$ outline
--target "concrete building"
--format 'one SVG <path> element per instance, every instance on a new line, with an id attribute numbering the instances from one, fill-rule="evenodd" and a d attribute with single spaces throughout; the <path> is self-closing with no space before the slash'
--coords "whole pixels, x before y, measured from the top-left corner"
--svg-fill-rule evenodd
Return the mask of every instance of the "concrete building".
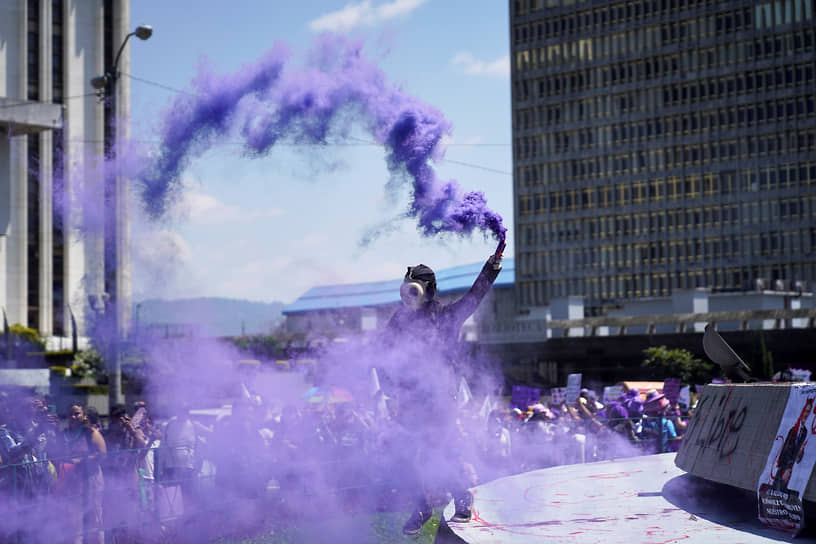
<path id="1" fill-rule="evenodd" d="M 400 289 L 402 278 L 387 281 L 321 286 L 315 286 L 283 309 L 286 333 L 314 338 L 318 340 L 328 337 L 334 338 L 370 332 L 382 327 L 401 304 Z M 515 277 L 514 259 L 505 259 L 502 263 L 502 269 L 491 290 L 471 318 L 466 321 L 460 332 L 460 339 L 469 342 L 485 342 L 480 336 L 480 330 L 494 330 L 502 323 L 511 323 L 516 316 L 513 288 Z M 438 297 L 444 303 L 461 296 L 472 286 L 484 263 L 479 262 L 435 271 Z"/>
<path id="2" fill-rule="evenodd" d="M 109 102 L 100 101 L 89 80 L 107 71 L 130 30 L 129 0 L 8 0 L 0 3 L 0 204 L 0 307 L 6 310 L 9 323 L 20 323 L 36 329 L 44 336 L 71 337 L 70 305 L 83 335 L 83 317 L 91 306 L 103 303 L 105 293 L 117 302 L 125 324 L 130 300 L 130 268 L 126 251 L 128 224 L 124 202 L 126 182 L 118 178 L 106 183 L 93 162 L 106 155 L 106 143 L 113 140 L 113 129 L 126 138 L 128 123 L 114 123 Z M 96 194 L 99 200 L 89 205 L 107 210 L 105 232 L 87 228 L 85 215 L 66 196 L 79 191 Z M 121 78 L 116 85 L 116 108 L 119 119 L 129 118 L 129 79 Z M 119 64 L 119 72 L 129 73 L 129 48 L 124 48 Z M 106 200 L 116 205 L 104 207 Z"/>
<path id="3" fill-rule="evenodd" d="M 588 316 L 598 316 L 620 307 L 621 301 L 645 297 L 670 297 L 677 291 L 706 287 L 715 291 L 748 287 L 781 290 L 811 290 L 816 278 L 816 97 L 813 93 L 816 51 L 816 7 L 811 0 L 736 1 L 692 0 L 511 0 L 510 11 L 517 298 L 522 312 L 549 305 L 554 298 L 584 296 Z"/>

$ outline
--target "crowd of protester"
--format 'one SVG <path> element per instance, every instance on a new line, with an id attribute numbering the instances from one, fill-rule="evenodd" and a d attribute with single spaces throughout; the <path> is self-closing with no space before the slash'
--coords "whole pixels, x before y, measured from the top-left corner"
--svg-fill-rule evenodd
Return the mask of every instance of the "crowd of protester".
<path id="1" fill-rule="evenodd" d="M 488 446 L 485 450 L 490 461 L 484 468 L 496 476 L 559 465 L 677 451 L 692 412 L 689 406 L 681 406 L 654 390 L 647 391 L 643 397 L 638 389 L 632 388 L 620 397 L 602 404 L 593 390 L 583 389 L 574 403 L 560 402 L 536 403 L 523 410 L 519 407 L 491 412 L 489 423 Z"/>
<path id="2" fill-rule="evenodd" d="M 290 404 L 278 411 L 258 397 L 247 396 L 234 403 L 230 414 L 206 425 L 191 414 L 190 404 L 178 404 L 158 418 L 145 403 L 112 406 L 105 426 L 94 409 L 72 404 L 61 422 L 41 397 L 25 394 L 0 396 L 0 500 L 20 523 L 7 523 L 0 530 L 0 542 L 142 542 L 160 538 L 182 518 L 188 522 L 198 513 L 209 522 L 227 515 L 233 524 L 273 516 L 283 519 L 303 511 L 305 503 L 314 511 L 329 494 L 346 508 L 386 508 L 400 500 L 399 468 L 413 461 L 401 457 L 407 439 L 399 423 L 398 404 L 381 392 L 361 402 Z M 490 409 L 464 403 L 458 416 L 460 434 L 472 447 L 467 449 L 473 484 L 536 468 L 675 450 L 690 415 L 653 390 L 647 393 L 645 402 L 635 389 L 616 400 L 601 405 L 594 392 L 584 389 L 575 403 L 538 402 L 526 407 Z"/>

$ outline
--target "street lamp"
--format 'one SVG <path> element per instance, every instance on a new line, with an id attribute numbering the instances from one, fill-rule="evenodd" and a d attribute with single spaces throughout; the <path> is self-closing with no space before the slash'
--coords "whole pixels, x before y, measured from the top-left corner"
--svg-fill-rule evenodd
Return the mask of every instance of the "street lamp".
<path id="1" fill-rule="evenodd" d="M 105 285 L 112 276 L 115 281 L 104 287 L 109 299 L 106 308 L 113 312 L 113 331 L 115 336 L 113 344 L 113 353 L 109 355 L 109 402 L 110 406 L 123 402 L 121 382 L 121 351 L 119 343 L 122 338 L 122 322 L 119 296 L 121 287 L 120 277 L 124 272 L 117 261 L 125 243 L 125 239 L 122 231 L 126 226 L 119 227 L 118 223 L 126 208 L 118 181 L 118 172 L 106 167 L 104 197 L 108 206 L 112 206 L 111 210 L 106 210 L 104 244 L 104 273 Z M 135 30 L 126 35 L 115 56 L 112 66 L 107 69 L 105 74 L 91 78 L 90 83 L 101 99 L 107 98 L 106 105 L 110 118 L 105 135 L 105 153 L 109 164 L 115 162 L 116 157 L 118 126 L 118 116 L 116 86 L 120 76 L 118 65 L 123 51 L 131 35 L 145 41 L 152 36 L 152 27 L 148 25 L 139 25 Z"/>
<path id="2" fill-rule="evenodd" d="M 148 25 L 139 25 L 135 30 L 127 35 L 118 49 L 113 65 L 105 74 L 96 76 L 90 80 L 92 87 L 100 92 L 100 97 L 109 96 L 115 101 L 115 85 L 120 75 L 118 71 L 118 64 L 124 48 L 131 36 L 135 36 L 142 40 L 148 40 L 152 35 L 152 26 Z"/>

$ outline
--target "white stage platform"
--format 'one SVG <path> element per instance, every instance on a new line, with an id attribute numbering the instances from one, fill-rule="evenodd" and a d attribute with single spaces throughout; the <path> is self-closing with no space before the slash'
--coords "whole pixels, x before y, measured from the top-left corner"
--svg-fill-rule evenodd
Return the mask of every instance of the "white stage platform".
<path id="1" fill-rule="evenodd" d="M 474 519 L 468 523 L 446 522 L 453 533 L 469 544 L 567 543 L 688 544 L 777 542 L 814 543 L 816 538 L 804 534 L 793 540 L 785 533 L 768 528 L 757 520 L 756 497 L 745 491 L 700 479 L 687 474 L 674 465 L 674 453 L 594 463 L 560 466 L 499 479 L 474 488 Z M 445 508 L 444 517 L 449 520 L 455 510 L 452 503 Z"/>

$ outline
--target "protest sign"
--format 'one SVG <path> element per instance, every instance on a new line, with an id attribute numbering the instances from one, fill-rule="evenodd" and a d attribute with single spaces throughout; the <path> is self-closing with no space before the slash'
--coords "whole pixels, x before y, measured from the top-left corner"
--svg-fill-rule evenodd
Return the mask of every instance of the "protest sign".
<path id="1" fill-rule="evenodd" d="M 580 393 L 581 386 L 582 382 L 582 374 L 577 373 L 575 374 L 570 374 L 568 375 L 566 391 L 566 401 L 569 403 L 575 403 Z"/>
<path id="2" fill-rule="evenodd" d="M 667 399 L 672 403 L 676 403 L 678 400 L 680 392 L 681 382 L 679 378 L 666 378 L 664 382 L 662 392 Z"/>
<path id="3" fill-rule="evenodd" d="M 779 425 L 775 440 L 758 483 L 759 519 L 767 525 L 797 535 L 804 526 L 803 496 L 816 462 L 816 441 L 808 439 L 814 432 L 814 401 L 816 401 L 816 385 L 792 384 L 785 409 Z"/>
<path id="4" fill-rule="evenodd" d="M 555 405 L 561 404 L 566 401 L 566 387 L 557 387 L 551 389 L 551 403 Z"/>
<path id="5" fill-rule="evenodd" d="M 538 403 L 540 400 L 540 389 L 525 386 L 515 385 L 512 387 L 510 407 L 513 408 L 518 408 L 524 412 L 530 405 Z"/>
<path id="6" fill-rule="evenodd" d="M 617 399 L 624 394 L 624 390 L 622 385 L 615 385 L 611 386 L 605 386 L 603 392 L 603 397 L 602 402 L 606 404 Z"/>
<path id="7" fill-rule="evenodd" d="M 687 408 L 690 407 L 690 400 L 691 396 L 690 387 L 688 385 L 681 388 L 679 394 L 678 401 L 678 405 L 681 405 Z"/>

